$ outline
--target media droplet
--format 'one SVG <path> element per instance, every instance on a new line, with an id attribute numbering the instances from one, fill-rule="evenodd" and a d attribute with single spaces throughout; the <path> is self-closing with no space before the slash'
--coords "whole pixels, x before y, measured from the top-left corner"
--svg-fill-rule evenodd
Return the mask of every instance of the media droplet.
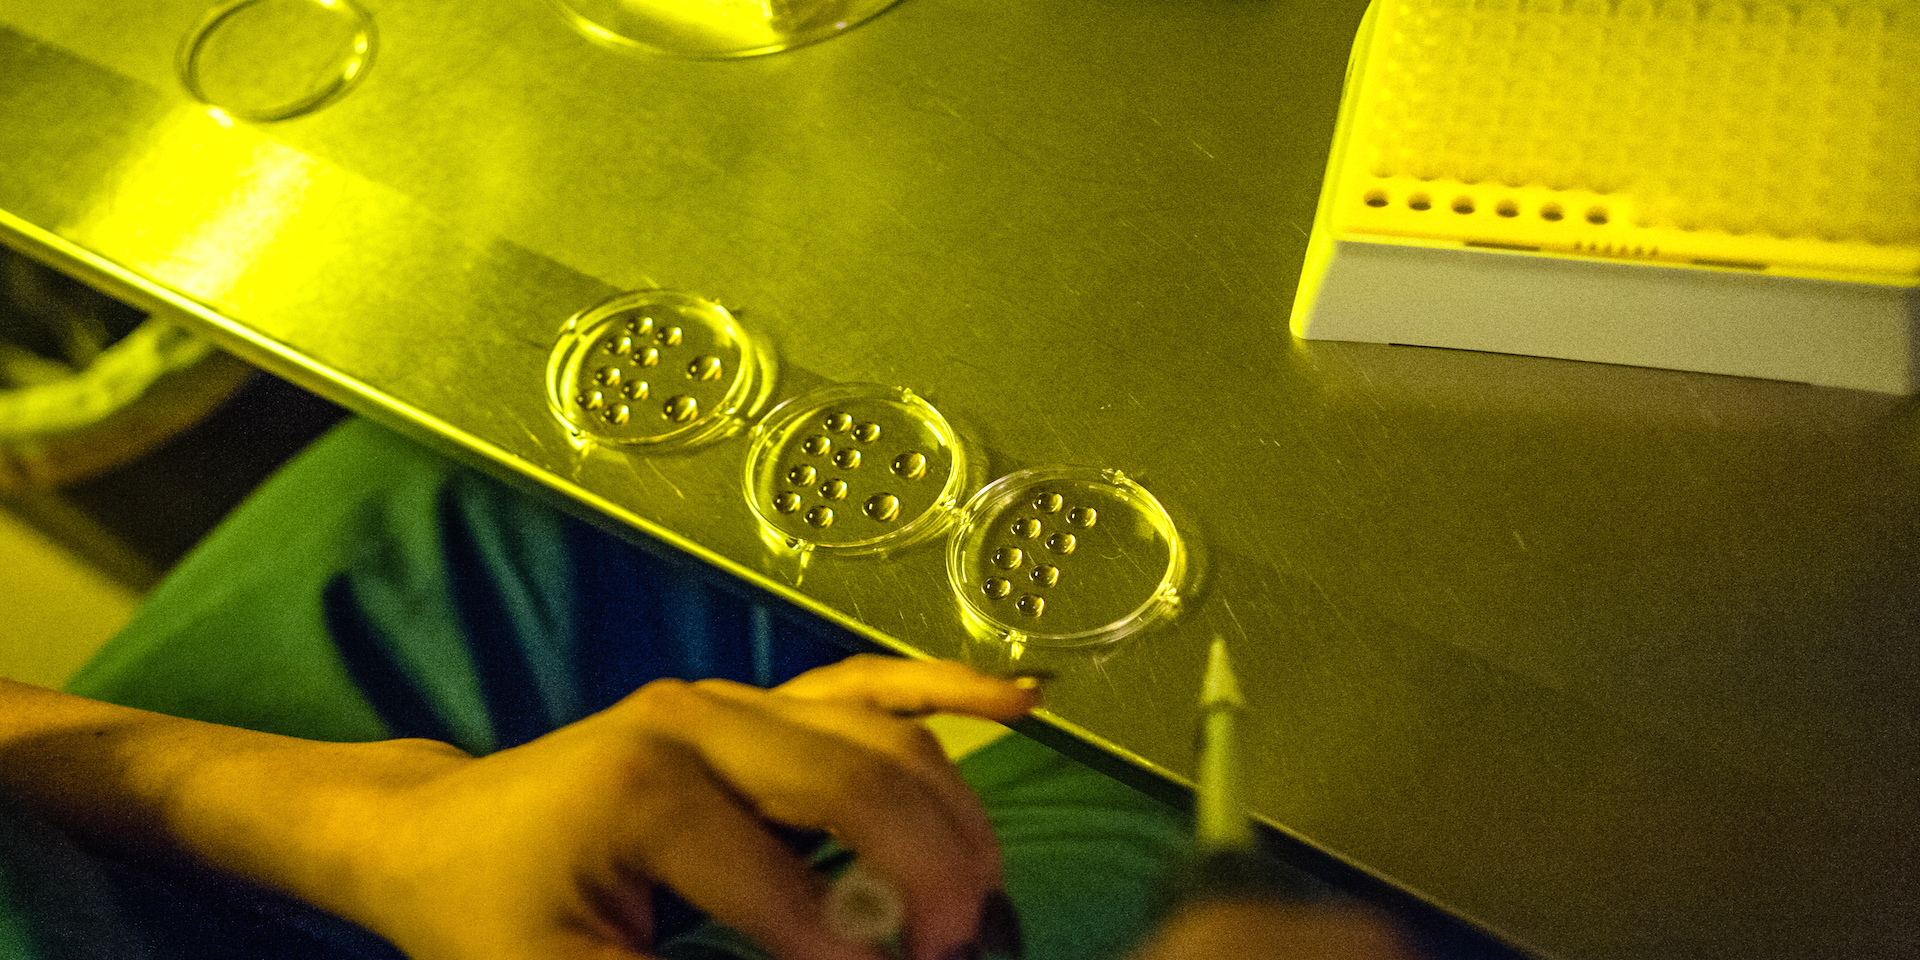
<path id="1" fill-rule="evenodd" d="M 869 422 L 864 422 L 857 425 L 854 429 L 854 435 L 857 440 L 863 443 L 872 443 L 881 437 L 881 428 L 877 423 Z"/>
<path id="2" fill-rule="evenodd" d="M 1052 565 L 1042 564 L 1037 566 L 1031 571 L 1030 577 L 1034 583 L 1041 587 L 1052 587 L 1058 582 L 1059 574 L 1058 568 Z"/>
<path id="3" fill-rule="evenodd" d="M 582 393 L 576 397 L 576 402 L 582 407 L 588 410 L 595 410 L 600 408 L 604 405 L 605 399 L 604 394 L 597 390 L 590 390 Z"/>
<path id="4" fill-rule="evenodd" d="M 993 577 L 985 581 L 983 585 L 983 591 L 988 597 L 997 600 L 1005 597 L 1011 592 L 1011 582 L 1005 578 Z"/>
<path id="5" fill-rule="evenodd" d="M 1035 539 L 1042 531 L 1042 523 L 1036 518 L 1024 518 L 1015 522 L 1012 526 L 1013 535 L 1025 539 Z"/>
<path id="6" fill-rule="evenodd" d="M 879 522 L 890 522 L 898 517 L 901 505 L 898 497 L 887 493 L 881 493 L 871 497 L 866 501 L 864 509 L 867 516 Z"/>
<path id="7" fill-rule="evenodd" d="M 905 479 L 912 480 L 918 480 L 925 476 L 927 469 L 928 461 L 925 455 L 918 452 L 907 452 L 896 457 L 892 463 L 892 469 L 895 474 Z"/>
<path id="8" fill-rule="evenodd" d="M 1063 555 L 1072 553 L 1077 545 L 1077 541 L 1074 535 L 1069 533 L 1058 533 L 1047 539 L 1047 548 L 1054 553 Z"/>
<path id="9" fill-rule="evenodd" d="M 834 462 L 839 466 L 845 469 L 857 469 L 861 461 L 861 450 L 848 448 L 841 450 L 834 455 Z"/>
<path id="10" fill-rule="evenodd" d="M 815 456 L 822 456 L 828 454 L 832 449 L 832 440 L 822 434 L 809 438 L 804 442 L 802 448 L 808 454 Z"/>
<path id="11" fill-rule="evenodd" d="M 603 345 L 604 350 L 609 354 L 618 355 L 626 354 L 632 350 L 633 340 L 630 336 L 618 336 L 606 340 Z"/>
<path id="12" fill-rule="evenodd" d="M 622 391 L 623 395 L 630 400 L 643 400 L 648 397 L 650 390 L 648 383 L 644 381 L 633 381 L 626 384 Z"/>
<path id="13" fill-rule="evenodd" d="M 602 367 L 595 373 L 595 381 L 603 386 L 616 387 L 622 383 L 622 371 L 616 367 Z"/>
<path id="14" fill-rule="evenodd" d="M 720 379 L 723 374 L 723 363 L 718 357 L 703 355 L 697 357 L 688 364 L 687 374 L 690 379 L 702 381 L 712 381 Z"/>
<path id="15" fill-rule="evenodd" d="M 1016 609 L 1023 615 L 1030 617 L 1038 617 L 1043 613 L 1045 605 L 1044 598 L 1031 594 L 1024 594 L 1015 602 Z"/>
<path id="16" fill-rule="evenodd" d="M 676 326 L 662 328 L 656 331 L 655 338 L 658 343 L 665 346 L 677 346 L 683 342 L 684 335 L 682 329 Z"/>
<path id="17" fill-rule="evenodd" d="M 678 423 L 685 423 L 694 419 L 698 414 L 698 402 L 694 397 L 683 395 L 678 395 L 668 399 L 663 409 L 663 414 L 668 420 Z"/>
<path id="18" fill-rule="evenodd" d="M 834 514 L 831 508 L 824 506 L 815 506 L 808 511 L 805 518 L 807 523 L 817 528 L 825 528 L 831 525 L 834 519 Z"/>
<path id="19" fill-rule="evenodd" d="M 843 500 L 848 496 L 849 486 L 845 480 L 839 479 L 833 479 L 822 485 L 819 492 L 823 498 L 836 501 Z"/>
<path id="20" fill-rule="evenodd" d="M 648 367 L 658 366 L 661 356 L 660 351 L 656 348 L 649 346 L 640 349 L 634 353 L 634 360 L 643 366 Z"/>
<path id="21" fill-rule="evenodd" d="M 1091 528 L 1097 522 L 1097 511 L 1091 507 L 1077 507 L 1069 511 L 1067 520 L 1071 525 L 1082 528 Z"/>
<path id="22" fill-rule="evenodd" d="M 786 492 L 777 496 L 774 501 L 775 509 L 784 514 L 794 514 L 802 504 L 802 499 L 797 493 Z"/>
<path id="23" fill-rule="evenodd" d="M 655 323 L 651 316 L 643 315 L 627 323 L 625 329 L 629 334 L 644 336 L 652 332 Z"/>
<path id="24" fill-rule="evenodd" d="M 1040 493 L 1035 499 L 1032 505 L 1035 510 L 1048 514 L 1058 513 L 1064 504 L 1064 498 L 1059 493 Z"/>
<path id="25" fill-rule="evenodd" d="M 602 416 L 610 425 L 621 425 L 627 423 L 630 417 L 630 409 L 625 403 L 608 407 L 603 411 Z"/>
<path id="26" fill-rule="evenodd" d="M 846 433 L 850 431 L 854 422 L 852 416 L 844 412 L 836 412 L 828 415 L 825 419 L 824 424 L 825 428 L 834 433 Z"/>
<path id="27" fill-rule="evenodd" d="M 792 484 L 800 486 L 808 486 L 817 481 L 817 471 L 810 465 L 802 464 L 791 468 L 787 474 L 787 478 Z"/>
<path id="28" fill-rule="evenodd" d="M 1024 560 L 1024 552 L 1018 547 L 1002 547 L 993 554 L 991 559 L 994 565 L 1004 570 L 1011 570 L 1020 566 Z"/>

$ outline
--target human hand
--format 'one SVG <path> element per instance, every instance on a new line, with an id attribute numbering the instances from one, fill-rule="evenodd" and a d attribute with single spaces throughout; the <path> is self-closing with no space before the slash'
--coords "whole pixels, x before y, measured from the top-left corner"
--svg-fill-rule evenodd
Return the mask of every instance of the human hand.
<path id="1" fill-rule="evenodd" d="M 1001 890 L 1001 860 L 982 808 L 929 733 L 909 718 L 938 711 L 1009 721 L 1036 706 L 1034 691 L 951 664 L 862 656 L 806 674 L 771 692 L 722 681 L 656 681 L 600 713 L 525 745 L 474 760 L 438 744 L 393 742 L 390 749 L 412 751 L 416 778 L 365 809 L 370 822 L 348 825 L 363 838 L 364 858 L 341 911 L 388 937 L 417 960 L 633 958 L 651 947 L 650 891 L 662 882 L 721 922 L 740 930 L 785 960 L 878 960 L 872 946 L 842 941 L 825 916 L 826 884 L 779 841 L 769 824 L 828 831 L 860 854 L 866 869 L 897 889 L 906 907 L 905 945 L 916 960 L 975 957 L 985 902 Z"/>

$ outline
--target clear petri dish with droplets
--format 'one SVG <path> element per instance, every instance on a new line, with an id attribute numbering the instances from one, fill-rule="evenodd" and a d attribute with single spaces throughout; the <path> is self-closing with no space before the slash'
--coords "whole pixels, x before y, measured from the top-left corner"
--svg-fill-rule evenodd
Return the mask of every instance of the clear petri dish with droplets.
<path id="1" fill-rule="evenodd" d="M 281 121 L 313 112 L 341 98 L 365 76 L 374 55 L 376 34 L 371 16 L 353 0 L 235 0 L 210 9 L 178 48 L 176 67 L 182 83 L 192 96 L 233 118 L 253 122 Z"/>
<path id="2" fill-rule="evenodd" d="M 742 489 L 756 517 L 773 538 L 795 550 L 820 548 L 854 555 L 896 549 L 939 535 L 951 524 L 967 485 L 967 456 L 953 429 L 937 410 L 908 389 L 870 384 L 844 384 L 821 389 L 782 403 L 755 427 Z"/>
<path id="3" fill-rule="evenodd" d="M 565 18 L 588 38 L 609 46 L 660 55 L 699 59 L 735 58 L 768 54 L 824 40 L 848 30 L 893 5 L 897 0 L 552 0 Z"/>
<path id="4" fill-rule="evenodd" d="M 642 290 L 618 296 L 574 315 L 565 322 L 548 361 L 549 408 L 569 429 L 579 445 L 610 444 L 641 452 L 662 452 L 692 447 L 735 434 L 757 410 L 771 390 L 772 355 L 743 329 L 731 313 L 719 304 L 692 294 L 666 290 Z"/>
<path id="5" fill-rule="evenodd" d="M 978 635 L 1035 646 L 1071 647 L 1113 642 L 1176 614 L 1188 571 L 1188 550 L 1168 513 L 1151 493 L 1118 470 L 1058 467 L 1020 471 L 986 485 L 965 504 L 947 550 L 948 579 L 969 627 Z"/>

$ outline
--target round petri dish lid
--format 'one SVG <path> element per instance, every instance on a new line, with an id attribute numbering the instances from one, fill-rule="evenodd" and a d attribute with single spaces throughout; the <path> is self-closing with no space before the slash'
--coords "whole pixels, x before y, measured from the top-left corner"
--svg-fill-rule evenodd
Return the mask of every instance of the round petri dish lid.
<path id="1" fill-rule="evenodd" d="M 932 537 L 950 526 L 966 486 L 966 455 L 953 430 L 939 412 L 908 389 L 870 384 L 844 384 L 817 390 L 780 404 L 755 427 L 744 479 L 744 491 L 753 512 L 767 531 L 794 549 L 824 548 L 854 554 L 895 549 Z"/>
<path id="2" fill-rule="evenodd" d="M 371 16 L 352 0 L 238 0 L 213 8 L 180 45 L 176 64 L 183 86 L 197 99 L 237 119 L 260 122 L 282 120 L 312 112 L 342 97 L 365 75 L 375 51 L 375 33 Z"/>
<path id="3" fill-rule="evenodd" d="M 773 53 L 830 38 L 866 20 L 892 5 L 897 0 L 552 0 L 568 20 L 589 38 L 612 46 L 672 56 L 702 59 L 733 58 Z"/>
<path id="4" fill-rule="evenodd" d="M 645 290 L 619 295 L 566 320 L 548 362 L 548 406 L 582 444 L 606 443 L 649 452 L 683 449 L 735 433 L 767 391 L 771 364 L 764 351 L 721 304 L 690 294 L 665 290 Z"/>
<path id="5" fill-rule="evenodd" d="M 981 489 L 962 509 L 959 526 L 949 540 L 947 558 L 949 584 L 961 604 L 970 629 L 989 637 L 1038 646 L 1081 646 L 1115 641 L 1167 618 L 1177 610 L 1187 569 L 1187 549 L 1165 509 L 1147 490 L 1117 470 L 1059 467 L 1027 470 L 1006 476 Z"/>

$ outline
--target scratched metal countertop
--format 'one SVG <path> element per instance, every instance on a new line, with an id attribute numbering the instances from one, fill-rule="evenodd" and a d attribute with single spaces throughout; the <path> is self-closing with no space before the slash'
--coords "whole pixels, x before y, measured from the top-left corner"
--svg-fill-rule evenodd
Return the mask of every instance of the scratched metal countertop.
<path id="1" fill-rule="evenodd" d="M 1047 721 L 1144 775 L 1182 782 L 1192 771 L 1194 701 L 1212 634 L 1228 636 L 1247 692 L 1251 797 L 1267 823 L 1534 952 L 1571 958 L 1901 956 L 1915 949 L 1920 599 L 1920 444 L 1912 401 L 1801 385 L 1449 351 L 1293 341 L 1286 329 L 1360 3 L 1310 0 L 911 0 L 834 40 L 773 56 L 721 63 L 643 57 L 594 46 L 534 0 L 367 0 L 381 43 L 365 82 L 325 109 L 273 124 L 223 123 L 182 91 L 174 51 L 205 11 L 201 0 L 11 0 L 0 13 L 0 238 L 135 302 L 180 316 L 237 353 L 900 648 L 994 666 L 1009 652 L 963 629 L 937 542 L 882 559 L 817 557 L 797 579 L 762 539 L 741 491 L 744 436 L 673 456 L 582 455 L 545 403 L 545 363 L 564 318 L 618 291 L 660 285 L 724 302 L 779 354 L 775 401 L 835 382 L 908 386 L 951 419 L 990 477 L 1057 463 L 1121 469 L 1164 501 L 1205 565 L 1172 624 L 1087 650 L 1026 649 L 1021 662 L 1059 670 Z"/>

